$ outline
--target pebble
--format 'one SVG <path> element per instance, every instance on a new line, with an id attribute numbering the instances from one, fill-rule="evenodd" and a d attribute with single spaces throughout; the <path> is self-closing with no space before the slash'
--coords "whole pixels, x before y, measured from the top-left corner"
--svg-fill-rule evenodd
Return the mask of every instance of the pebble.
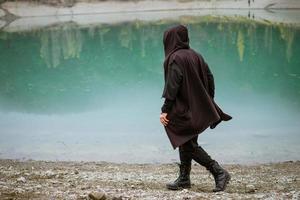
<path id="1" fill-rule="evenodd" d="M 254 193 L 256 189 L 254 185 L 249 184 L 245 186 L 247 187 L 244 189 L 246 189 L 246 193 Z"/>
<path id="2" fill-rule="evenodd" d="M 120 197 L 113 197 L 112 200 L 122 200 L 122 199 L 121 195 Z"/>
<path id="3" fill-rule="evenodd" d="M 281 185 L 277 185 L 276 188 L 278 191 L 284 191 L 285 189 L 285 187 Z"/>
<path id="4" fill-rule="evenodd" d="M 256 199 L 261 199 L 265 197 L 265 195 L 263 194 L 258 194 L 254 196 Z"/>
<path id="5" fill-rule="evenodd" d="M 2 20 L 0 20 L 0 28 L 3 28 L 6 24 L 6 22 Z"/>
<path id="6" fill-rule="evenodd" d="M 44 176 L 47 178 L 52 178 L 56 176 L 56 173 L 52 172 L 54 171 L 49 170 L 45 172 Z"/>
<path id="7" fill-rule="evenodd" d="M 4 10 L 0 9 L 0 17 L 6 16 L 5 15 L 5 14 Z"/>
<path id="8" fill-rule="evenodd" d="M 0 181 L 0 185 L 5 185 L 6 183 L 7 182 Z"/>
<path id="9" fill-rule="evenodd" d="M 14 190 L 18 193 L 24 193 L 25 191 L 25 190 L 21 188 L 17 188 Z"/>
<path id="10" fill-rule="evenodd" d="M 51 180 L 50 183 L 54 184 L 58 184 L 60 182 L 56 180 Z"/>
<path id="11" fill-rule="evenodd" d="M 81 190 L 86 190 L 91 188 L 91 186 L 87 185 L 85 185 L 81 187 Z"/>
<path id="12" fill-rule="evenodd" d="M 106 200 L 106 196 L 104 192 L 93 192 L 89 194 L 88 197 L 92 200 Z"/>
<path id="13" fill-rule="evenodd" d="M 43 187 L 40 185 L 41 184 L 35 186 L 36 189 L 41 189 Z"/>
<path id="14" fill-rule="evenodd" d="M 22 183 L 26 183 L 26 179 L 23 177 L 21 177 L 17 179 L 17 182 Z"/>

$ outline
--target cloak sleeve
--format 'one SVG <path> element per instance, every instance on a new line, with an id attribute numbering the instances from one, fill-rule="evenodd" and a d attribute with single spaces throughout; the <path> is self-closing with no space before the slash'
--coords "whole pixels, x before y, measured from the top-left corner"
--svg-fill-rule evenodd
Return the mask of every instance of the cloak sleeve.
<path id="1" fill-rule="evenodd" d="M 161 112 L 164 113 L 169 113 L 175 101 L 169 99 L 165 99 L 164 103 L 161 109 Z"/>
<path id="2" fill-rule="evenodd" d="M 163 113 L 164 112 L 168 113 L 171 109 L 176 98 L 177 94 L 182 82 L 183 76 L 182 70 L 174 61 L 169 67 L 167 71 L 168 74 L 167 74 L 165 82 L 165 85 L 162 97 L 166 98 L 164 104 L 161 109 Z"/>
<path id="3" fill-rule="evenodd" d="M 207 72 L 208 87 L 209 91 L 208 91 L 210 96 L 213 98 L 214 98 L 215 92 L 215 87 L 213 74 L 211 72 L 207 64 L 205 63 L 207 71 L 206 74 Z"/>

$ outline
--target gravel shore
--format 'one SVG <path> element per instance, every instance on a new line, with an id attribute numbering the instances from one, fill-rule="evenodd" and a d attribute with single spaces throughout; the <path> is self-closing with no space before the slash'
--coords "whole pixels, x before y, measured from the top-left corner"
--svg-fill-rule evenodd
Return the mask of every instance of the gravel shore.
<path id="1" fill-rule="evenodd" d="M 0 200 L 11 199 L 89 199 L 94 196 L 105 195 L 104 199 L 300 199 L 300 161 L 291 161 L 279 163 L 248 165 L 222 165 L 232 174 L 232 179 L 225 192 L 213 193 L 211 191 L 214 185 L 213 177 L 200 165 L 194 164 L 192 170 L 191 179 L 193 184 L 191 189 L 178 191 L 169 191 L 165 189 L 165 183 L 173 180 L 177 177 L 178 169 L 177 164 L 120 164 L 101 162 L 76 162 L 24 161 L 2 159 L 0 162 Z"/>

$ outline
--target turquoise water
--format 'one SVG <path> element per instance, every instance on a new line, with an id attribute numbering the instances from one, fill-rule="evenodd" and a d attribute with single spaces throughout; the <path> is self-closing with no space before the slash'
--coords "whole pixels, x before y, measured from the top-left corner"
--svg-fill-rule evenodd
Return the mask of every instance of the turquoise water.
<path id="1" fill-rule="evenodd" d="M 171 162 L 177 160 L 177 152 L 173 150 L 159 121 L 160 108 L 162 103 L 163 73 L 162 66 L 163 58 L 162 34 L 167 27 L 177 23 L 173 21 L 147 22 L 135 21 L 121 24 L 80 27 L 72 23 L 62 24 L 37 30 L 11 33 L 0 31 L 0 158 L 36 159 L 51 160 L 100 160 L 118 162 Z M 184 21 L 189 28 L 191 46 L 203 55 L 215 76 L 216 88 L 216 100 L 223 109 L 233 116 L 233 120 L 222 124 L 214 130 L 206 130 L 199 138 L 199 142 L 213 158 L 226 163 L 251 163 L 290 160 L 299 160 L 300 120 L 300 29 L 292 26 L 266 24 L 240 20 L 221 20 L 208 18 L 204 20 Z"/>

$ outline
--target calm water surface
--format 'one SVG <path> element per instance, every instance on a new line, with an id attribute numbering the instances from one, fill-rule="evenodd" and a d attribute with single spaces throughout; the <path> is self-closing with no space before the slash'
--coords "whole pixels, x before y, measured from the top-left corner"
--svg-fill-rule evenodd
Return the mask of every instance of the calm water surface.
<path id="1" fill-rule="evenodd" d="M 82 27 L 69 23 L 27 32 L 0 32 L 0 158 L 38 159 L 53 160 L 101 160 L 119 162 L 171 162 L 177 159 L 177 151 L 173 151 L 163 128 L 159 122 L 160 107 L 163 101 L 161 97 L 163 85 L 163 72 L 162 68 L 163 56 L 162 35 L 166 28 L 180 21 L 144 22 L 137 21 L 128 23 Z M 300 56 L 300 29 L 283 25 L 262 24 L 254 22 L 206 20 L 185 21 L 189 29 L 192 48 L 202 53 L 215 76 L 216 88 L 216 100 L 223 109 L 233 116 L 233 120 L 219 125 L 215 130 L 208 130 L 199 136 L 199 143 L 216 159 L 226 163 L 252 163 L 300 159 Z"/>

